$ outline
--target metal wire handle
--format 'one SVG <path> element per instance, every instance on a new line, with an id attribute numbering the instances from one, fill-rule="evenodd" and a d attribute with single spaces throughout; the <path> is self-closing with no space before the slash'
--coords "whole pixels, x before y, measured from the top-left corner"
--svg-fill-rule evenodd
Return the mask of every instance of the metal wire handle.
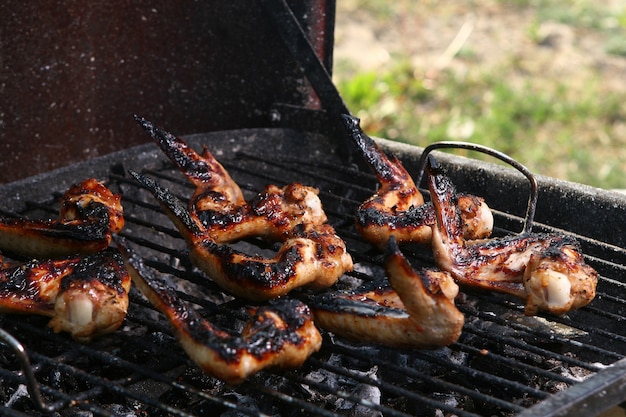
<path id="1" fill-rule="evenodd" d="M 531 233 L 534 221 L 534 217 L 536 209 L 538 194 L 538 184 L 535 177 L 528 168 L 506 154 L 489 147 L 483 145 L 472 143 L 456 141 L 442 141 L 431 144 L 425 147 L 421 155 L 418 166 L 418 174 L 416 184 L 419 185 L 423 176 L 426 164 L 427 156 L 432 150 L 442 148 L 461 148 L 484 153 L 497 158 L 509 164 L 523 174 L 530 181 L 530 190 L 528 203 L 526 211 L 524 228 L 522 233 Z"/>
<path id="2" fill-rule="evenodd" d="M 32 400 L 39 409 L 44 412 L 51 412 L 55 410 L 46 404 L 42 398 L 38 383 L 35 377 L 29 358 L 23 345 L 19 341 L 6 331 L 0 328 L 0 340 L 6 343 L 16 354 L 19 361 L 22 372 L 25 379 L 28 392 Z"/>

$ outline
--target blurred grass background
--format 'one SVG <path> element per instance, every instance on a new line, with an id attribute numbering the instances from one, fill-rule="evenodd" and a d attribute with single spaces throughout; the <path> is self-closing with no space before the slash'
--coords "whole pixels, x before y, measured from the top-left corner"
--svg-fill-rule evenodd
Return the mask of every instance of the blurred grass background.
<path id="1" fill-rule="evenodd" d="M 483 144 L 505 152 L 527 166 L 535 173 L 609 189 L 626 189 L 626 1 L 491 0 L 483 1 L 339 0 L 337 12 L 334 80 L 351 111 L 361 119 L 364 130 L 371 135 L 423 146 L 440 140 L 462 140 Z M 472 153 L 472 157 L 490 159 Z"/>

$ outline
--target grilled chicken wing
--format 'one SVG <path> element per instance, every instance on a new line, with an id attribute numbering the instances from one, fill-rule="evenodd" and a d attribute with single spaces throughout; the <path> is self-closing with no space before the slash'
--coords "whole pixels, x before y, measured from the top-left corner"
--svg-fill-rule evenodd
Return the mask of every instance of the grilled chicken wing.
<path id="1" fill-rule="evenodd" d="M 77 341 L 84 343 L 95 337 L 115 331 L 123 323 L 128 307 L 128 293 L 131 281 L 119 252 L 113 249 L 106 249 L 98 253 L 52 260 L 33 260 L 21 265 L 10 267 L 5 266 L 0 272 L 0 312 L 13 313 L 35 314 L 52 317 L 49 326 L 56 332 L 66 331 Z"/>
<path id="2" fill-rule="evenodd" d="M 245 254 L 226 245 L 219 245 L 209 239 L 205 239 L 195 244 L 190 254 L 192 262 L 207 273 L 221 287 L 234 294 L 253 300 L 265 300 L 278 297 L 302 286 L 315 289 L 331 287 L 344 272 L 352 268 L 352 262 L 342 239 L 336 235 L 332 226 L 327 224 L 311 228 L 305 227 L 301 230 L 294 231 L 284 242 L 275 256 L 270 258 Z"/>
<path id="3" fill-rule="evenodd" d="M 61 200 L 60 216 L 59 220 L 34 220 L 7 218 L 0 218 L 0 249 L 27 257 L 49 258 L 98 252 L 109 246 L 112 233 L 117 233 L 123 228 L 124 222 L 120 195 L 114 194 L 103 184 L 95 179 L 91 178 L 70 187 L 64 194 Z"/>
<path id="4" fill-rule="evenodd" d="M 347 338 L 398 347 L 413 348 L 433 348 L 445 346 L 455 342 L 461 333 L 464 322 L 464 317 L 454 304 L 454 299 L 458 293 L 458 287 L 448 273 L 427 269 L 416 272 L 410 265 L 398 248 L 395 239 L 392 235 L 387 249 L 386 268 L 388 282 L 379 283 L 373 288 L 369 285 L 351 292 L 331 293 L 315 298 L 311 304 L 314 312 L 315 321 L 320 327 Z"/>
<path id="5" fill-rule="evenodd" d="M 293 234 L 293 230 L 303 224 L 310 226 L 320 226 L 326 223 L 327 218 L 318 195 L 318 190 L 298 183 L 292 183 L 281 188 L 275 185 L 267 185 L 264 190 L 249 201 L 239 205 L 233 205 L 227 202 L 227 207 L 217 207 L 219 202 L 215 202 L 214 208 L 207 208 L 207 197 L 197 201 L 195 205 L 188 206 L 190 214 L 198 220 L 204 230 L 203 235 L 218 243 L 225 243 L 232 242 L 249 237 L 258 237 L 271 241 L 281 241 Z M 211 195 L 211 199 L 218 199 L 216 192 Z"/>
<path id="6" fill-rule="evenodd" d="M 556 314 L 563 314 L 570 310 L 587 305 L 594 298 L 598 277 L 597 272 L 585 263 L 579 244 L 574 238 L 565 235 L 528 233 L 514 236 L 473 241 L 465 240 L 462 235 L 462 220 L 455 202 L 456 198 L 455 188 L 436 160 L 431 155 L 428 160 L 427 170 L 429 187 L 437 218 L 437 225 L 433 227 L 432 245 L 436 262 L 441 269 L 449 271 L 460 284 L 494 290 L 510 294 L 526 300 L 525 313 L 530 316 L 541 310 Z"/>
<path id="7" fill-rule="evenodd" d="M 289 235 L 296 226 L 301 224 L 320 225 L 328 222 L 318 195 L 318 190 L 298 183 L 289 184 L 281 188 L 275 185 L 268 185 L 264 190 L 249 201 L 245 200 L 240 188 L 224 168 L 205 146 L 202 154 L 198 154 L 181 139 L 157 127 L 139 116 L 135 116 L 136 119 L 155 142 L 196 188 L 194 193 L 187 206 L 189 214 L 203 231 L 203 235 L 218 243 L 226 243 L 253 236 L 278 241 Z"/>
<path id="8" fill-rule="evenodd" d="M 234 294 L 254 300 L 265 300 L 277 297 L 301 286 L 321 288 L 333 285 L 343 273 L 352 269 L 352 260 L 342 239 L 336 235 L 333 227 L 328 223 L 316 190 L 298 183 L 288 185 L 281 188 L 271 185 L 248 202 L 243 199 L 237 185 L 206 149 L 202 155 L 198 155 L 181 140 L 140 118 L 145 129 L 196 186 L 196 191 L 189 205 L 185 206 L 167 190 L 148 177 L 130 171 L 136 179 L 151 191 L 188 243 L 191 261 L 223 288 Z M 225 244 L 253 236 L 283 243 L 274 257 L 247 255 Z"/>
<path id="9" fill-rule="evenodd" d="M 342 239 L 336 235 L 330 224 L 308 225 L 300 224 L 283 237 L 284 241 L 279 251 L 271 258 L 246 254 L 204 236 L 204 232 L 182 203 L 167 190 L 148 177 L 130 171 L 132 175 L 152 192 L 165 211 L 186 239 L 190 248 L 190 258 L 194 264 L 204 271 L 221 287 L 233 294 L 253 300 L 266 300 L 283 295 L 298 287 L 325 288 L 333 285 L 344 272 L 352 268 L 352 260 Z"/>
<path id="10" fill-rule="evenodd" d="M 399 243 L 429 243 L 432 235 L 432 226 L 435 222 L 435 215 L 432 203 L 425 203 L 413 180 L 400 161 L 396 157 L 389 158 L 372 139 L 361 130 L 358 119 L 344 114 L 343 121 L 348 131 L 376 175 L 380 184 L 378 191 L 359 206 L 356 217 L 356 230 L 369 242 L 382 249 L 386 246 L 390 236 L 394 236 Z M 488 237 L 491 233 L 493 222 L 492 212 L 482 198 L 470 195 L 460 195 L 457 203 L 463 219 L 463 233 L 466 238 L 471 239 Z"/>
<path id="11" fill-rule="evenodd" d="M 188 356 L 206 373 L 232 384 L 240 383 L 250 376 L 268 367 L 285 368 L 296 368 L 321 347 L 321 336 L 314 324 L 308 306 L 296 300 L 284 299 L 271 301 L 269 305 L 249 309 L 252 316 L 240 333 L 220 328 L 203 317 L 194 309 L 178 297 L 172 283 L 165 277 L 156 275 L 146 268 L 140 258 L 131 252 L 124 242 L 117 242 L 125 257 L 134 283 L 152 304 L 165 315 L 172 326 L 178 339 Z"/>

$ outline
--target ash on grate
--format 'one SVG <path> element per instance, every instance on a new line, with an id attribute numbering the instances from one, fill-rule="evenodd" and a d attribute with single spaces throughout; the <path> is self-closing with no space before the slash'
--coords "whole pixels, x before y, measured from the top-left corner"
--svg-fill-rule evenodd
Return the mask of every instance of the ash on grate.
<path id="1" fill-rule="evenodd" d="M 307 385 L 302 385 L 310 396 L 312 401 L 325 403 L 335 411 L 355 417 L 379 417 L 383 414 L 371 406 L 381 404 L 381 390 L 375 385 L 378 381 L 378 367 L 374 364 L 370 369 L 363 371 L 350 369 L 349 374 L 354 375 L 358 380 L 344 375 L 339 375 L 327 369 L 317 369 L 308 373 L 306 379 L 319 384 L 323 384 L 330 388 L 331 393 L 323 393 Z M 332 353 L 327 362 L 330 366 L 345 367 L 345 356 Z M 372 384 L 361 382 L 364 378 L 371 379 Z M 340 396 L 335 395 L 334 392 L 340 392 Z"/>
<path id="2" fill-rule="evenodd" d="M 25 385 L 20 384 L 17 388 L 9 397 L 6 401 L 4 405 L 8 408 L 12 408 L 16 406 L 16 404 L 20 403 L 24 401 L 30 401 L 30 397 L 27 389 Z"/>

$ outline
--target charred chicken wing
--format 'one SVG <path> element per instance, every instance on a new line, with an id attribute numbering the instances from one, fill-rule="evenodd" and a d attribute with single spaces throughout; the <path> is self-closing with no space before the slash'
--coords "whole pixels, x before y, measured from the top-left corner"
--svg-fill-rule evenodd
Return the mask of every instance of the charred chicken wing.
<path id="1" fill-rule="evenodd" d="M 33 220 L 10 218 L 0 218 L 0 249 L 9 252 L 28 257 L 49 258 L 98 252 L 109 246 L 112 234 L 120 231 L 124 226 L 123 212 L 120 195 L 114 194 L 102 183 L 92 178 L 70 187 L 64 194 L 61 200 L 60 216 L 59 220 Z"/>
<path id="2" fill-rule="evenodd" d="M 128 297 L 131 281 L 119 251 L 112 249 L 106 249 L 98 253 L 51 260 L 33 260 L 23 264 L 11 267 L 5 266 L 0 272 L 0 312 L 11 313 L 35 314 L 52 317 L 49 326 L 56 332 L 66 331 L 77 341 L 85 343 L 95 337 L 115 331 L 122 323 L 126 315 L 129 302 Z"/>
<path id="3" fill-rule="evenodd" d="M 352 260 L 343 241 L 328 222 L 316 189 L 296 183 L 280 188 L 271 184 L 249 201 L 245 201 L 239 187 L 206 148 L 201 156 L 191 149 L 180 139 L 158 128 L 143 119 L 138 119 L 145 129 L 171 159 L 196 186 L 196 190 L 189 204 L 185 206 L 167 190 L 148 177 L 130 172 L 137 180 L 150 190 L 186 240 L 192 262 L 207 273 L 212 279 L 229 292 L 252 300 L 265 300 L 277 297 L 301 286 L 321 288 L 333 285 L 343 273 L 352 269 Z M 283 242 L 274 257 L 248 255 L 226 245 L 247 237 L 260 237 L 269 241 Z"/>
<path id="4" fill-rule="evenodd" d="M 250 308 L 251 317 L 240 333 L 219 327 L 203 317 L 194 309 L 177 295 L 174 285 L 165 277 L 154 274 L 144 266 L 142 261 L 137 255 L 132 254 L 124 242 L 120 242 L 120 247 L 126 259 L 134 283 L 155 308 L 165 315 L 173 328 L 181 345 L 190 358 L 206 373 L 232 384 L 240 383 L 250 376 L 268 367 L 285 368 L 296 368 L 321 347 L 321 336 L 314 324 L 308 306 L 296 300 L 284 299 L 271 301 L 268 306 Z"/>
<path id="5" fill-rule="evenodd" d="M 559 315 L 586 305 L 595 297 L 598 274 L 594 269 L 585 263 L 579 244 L 574 238 L 565 235 L 526 233 L 520 235 L 472 241 L 463 238 L 461 217 L 456 203 L 457 197 L 455 188 L 437 161 L 429 155 L 427 171 L 430 194 L 434 204 L 437 222 L 433 229 L 432 245 L 436 262 L 440 268 L 451 273 L 458 283 L 508 293 L 525 300 L 525 313 L 532 316 L 541 310 Z"/>
<path id="6" fill-rule="evenodd" d="M 316 323 L 322 328 L 349 339 L 406 348 L 437 348 L 456 342 L 461 333 L 464 322 L 464 316 L 455 306 L 454 299 L 458 293 L 458 287 L 448 273 L 429 269 L 423 269 L 416 273 L 399 249 L 393 236 L 387 249 L 386 268 L 388 280 L 374 286 L 368 285 L 354 291 L 329 293 L 314 299 L 311 304 L 313 309 Z"/>
<path id="7" fill-rule="evenodd" d="M 372 139 L 363 132 L 359 125 L 359 120 L 351 116 L 343 115 L 343 122 L 350 136 L 358 146 L 366 160 L 376 175 L 380 184 L 378 191 L 359 206 L 356 217 L 356 230 L 369 242 L 382 249 L 386 246 L 390 236 L 394 236 L 398 243 L 429 243 L 432 235 L 432 226 L 435 222 L 435 213 L 431 203 L 425 203 L 422 195 L 417 188 L 412 178 L 403 166 L 400 160 L 394 157 L 389 158 Z M 460 195 L 457 202 L 463 221 L 463 234 L 468 239 L 484 238 L 491 234 L 493 219 L 491 211 L 483 199 L 470 195 Z"/>

